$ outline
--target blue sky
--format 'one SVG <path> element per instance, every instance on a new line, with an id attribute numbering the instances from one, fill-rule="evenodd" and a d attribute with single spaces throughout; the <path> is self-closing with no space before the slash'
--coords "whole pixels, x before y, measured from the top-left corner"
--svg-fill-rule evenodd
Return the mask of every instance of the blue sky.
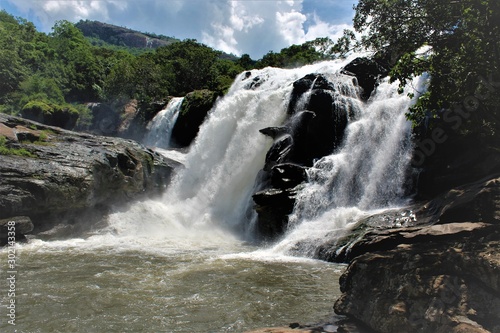
<path id="1" fill-rule="evenodd" d="M 193 38 L 219 50 L 238 55 L 246 53 L 257 60 L 270 51 L 278 52 L 284 47 L 327 36 L 334 40 L 342 34 L 343 29 L 350 28 L 354 14 L 353 7 L 358 0 L 238 0 L 234 1 L 226 0 L 0 0 L 0 8 L 14 15 L 23 17 L 34 23 L 40 31 L 49 32 L 57 20 L 67 20 L 75 23 L 82 19 L 96 20 L 130 28 L 144 32 L 151 32 L 181 39 Z"/>

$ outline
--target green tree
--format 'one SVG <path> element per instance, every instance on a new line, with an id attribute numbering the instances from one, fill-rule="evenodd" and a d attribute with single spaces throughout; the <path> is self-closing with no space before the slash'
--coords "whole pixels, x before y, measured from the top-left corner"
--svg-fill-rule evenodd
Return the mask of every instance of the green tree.
<path id="1" fill-rule="evenodd" d="M 92 47 L 88 41 L 84 37 L 82 32 L 71 23 L 67 21 L 58 21 L 54 26 L 51 35 L 50 43 L 57 53 L 57 57 L 63 64 L 63 72 L 59 74 L 65 80 L 64 84 L 67 88 L 66 99 L 70 101 L 81 101 L 94 100 L 98 98 L 93 87 L 99 75 L 99 70 L 92 52 Z"/>
<path id="2" fill-rule="evenodd" d="M 392 80 L 400 80 L 402 88 L 412 76 L 428 72 L 431 78 L 427 92 L 407 116 L 418 124 L 431 113 L 435 117 L 440 117 L 444 114 L 443 110 L 453 109 L 457 104 L 463 104 L 468 100 L 480 103 L 469 107 L 478 112 L 468 113 L 464 120 L 468 125 L 460 127 L 460 131 L 487 132 L 493 136 L 491 122 L 498 117 L 499 94 L 487 93 L 492 87 L 491 82 L 498 82 L 500 72 L 500 0 L 454 0 L 450 1 L 434 0 L 358 0 L 354 22 L 355 29 L 364 34 L 361 42 L 363 46 L 373 49 L 386 56 L 394 66 L 391 72 Z M 428 48 L 427 53 L 418 52 L 424 46 Z"/>
<path id="3" fill-rule="evenodd" d="M 172 94 L 181 96 L 195 90 L 206 89 L 214 90 L 218 86 L 217 78 L 218 72 L 216 66 L 217 60 L 221 53 L 211 48 L 192 39 L 188 39 L 181 42 L 177 42 L 164 47 L 158 48 L 155 53 L 155 57 L 157 64 L 161 67 L 163 71 L 173 73 L 172 88 Z"/>
<path id="4" fill-rule="evenodd" d="M 248 70 L 253 68 L 255 64 L 255 61 L 251 59 L 249 55 L 248 54 L 244 54 L 237 60 L 237 64 L 243 68 L 243 69 Z"/>
<path id="5" fill-rule="evenodd" d="M 278 53 L 271 51 L 264 55 L 263 58 L 256 63 L 255 67 L 259 68 L 268 67 L 266 66 L 285 68 L 293 68 L 316 62 L 317 61 L 328 59 L 329 57 L 316 49 L 316 45 L 312 42 L 307 42 L 300 45 L 293 45 L 283 49 Z"/>

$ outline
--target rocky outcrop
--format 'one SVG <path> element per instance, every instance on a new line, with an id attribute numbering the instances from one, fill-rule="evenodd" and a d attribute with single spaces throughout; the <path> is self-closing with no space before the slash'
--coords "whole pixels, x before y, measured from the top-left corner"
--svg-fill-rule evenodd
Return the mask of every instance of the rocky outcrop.
<path id="1" fill-rule="evenodd" d="M 116 138 L 102 137 L 68 131 L 55 127 L 50 127 L 20 118 L 0 114 L 0 126 L 5 148 L 0 163 L 0 219 L 10 219 L 17 216 L 28 216 L 33 223 L 35 232 L 43 230 L 56 223 L 66 222 L 71 224 L 91 225 L 90 220 L 96 220 L 105 215 L 111 206 L 127 202 L 135 198 L 160 193 L 169 181 L 173 169 L 178 163 L 169 160 L 133 141 Z"/>
<path id="2" fill-rule="evenodd" d="M 216 92 L 205 90 L 198 90 L 187 94 L 184 98 L 178 118 L 172 130 L 172 140 L 174 144 L 180 147 L 188 147 L 197 135 L 200 127 L 209 112 L 213 106 L 218 96 Z"/>
<path id="3" fill-rule="evenodd" d="M 26 216 L 18 216 L 5 219 L 0 219 L 0 246 L 5 245 L 9 237 L 9 232 L 13 233 L 16 241 L 22 241 L 26 240 L 25 235 L 33 231 L 34 226 L 30 218 Z"/>
<path id="4" fill-rule="evenodd" d="M 113 45 L 124 46 L 135 48 L 155 49 L 159 47 L 166 46 L 179 41 L 179 40 L 172 37 L 160 36 L 140 32 L 122 27 L 96 21 L 82 20 L 75 24 L 77 28 L 80 29 L 85 36 L 91 38 L 97 38 L 105 42 Z"/>
<path id="5" fill-rule="evenodd" d="M 340 146 L 350 116 L 348 110 L 344 103 L 336 103 L 336 99 L 343 95 L 342 87 L 337 87 L 324 76 L 320 74 L 310 74 L 295 82 L 288 110 L 289 117 L 283 126 L 260 129 L 261 133 L 273 138 L 274 142 L 266 155 L 265 164 L 260 177 L 263 181 L 259 190 L 253 197 L 255 204 L 255 210 L 258 214 L 257 229 L 260 235 L 267 239 L 276 237 L 282 234 L 288 223 L 288 215 L 292 213 L 296 195 L 301 183 L 307 180 L 306 168 L 312 166 L 314 160 L 330 154 Z M 301 106 L 308 110 L 300 110 Z"/>
<path id="6" fill-rule="evenodd" d="M 350 74 L 355 76 L 360 87 L 363 89 L 361 95 L 363 99 L 367 100 L 377 85 L 380 79 L 388 75 L 389 71 L 389 65 L 384 61 L 380 59 L 360 57 L 355 59 L 344 67 L 342 71 L 345 74 Z"/>
<path id="7" fill-rule="evenodd" d="M 42 101 L 31 101 L 24 106 L 21 111 L 22 117 L 52 126 L 60 127 L 66 129 L 73 129 L 78 121 L 79 115 L 78 111 L 68 106 L 61 106 Z"/>
<path id="8" fill-rule="evenodd" d="M 431 225 L 384 229 L 368 228 L 361 234 L 339 249 L 330 251 L 331 259 L 351 262 L 340 282 L 343 295 L 335 304 L 335 312 L 363 323 L 375 331 L 382 332 L 500 332 L 500 316 L 498 312 L 500 299 L 500 178 L 496 175 L 451 190 L 416 208 L 416 219 Z"/>

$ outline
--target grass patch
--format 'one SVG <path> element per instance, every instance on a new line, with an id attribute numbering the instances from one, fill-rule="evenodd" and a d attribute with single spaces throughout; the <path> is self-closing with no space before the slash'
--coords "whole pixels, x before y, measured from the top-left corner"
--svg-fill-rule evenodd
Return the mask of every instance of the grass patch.
<path id="1" fill-rule="evenodd" d="M 0 155 L 9 155 L 20 156 L 25 157 L 36 158 L 36 155 L 35 155 L 29 151 L 23 148 L 11 148 L 6 145 L 7 141 L 6 137 L 2 136 L 0 136 Z"/>

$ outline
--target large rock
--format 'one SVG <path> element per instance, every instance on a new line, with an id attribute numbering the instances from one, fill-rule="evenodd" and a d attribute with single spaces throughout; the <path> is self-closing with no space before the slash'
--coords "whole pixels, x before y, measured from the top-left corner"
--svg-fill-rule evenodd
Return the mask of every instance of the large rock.
<path id="1" fill-rule="evenodd" d="M 272 188 L 270 189 L 262 190 L 253 195 L 253 199 L 255 203 L 255 210 L 258 214 L 257 225 L 257 230 L 260 236 L 265 239 L 273 239 L 282 235 L 288 224 L 288 216 L 292 213 L 295 202 L 295 197 L 298 192 L 294 189 L 276 189 Z"/>
<path id="2" fill-rule="evenodd" d="M 266 239 L 279 236 L 285 229 L 288 223 L 288 216 L 293 210 L 295 202 L 296 187 L 307 180 L 306 167 L 312 166 L 315 160 L 330 154 L 340 146 L 350 117 L 349 111 L 352 107 L 343 101 L 338 103 L 337 98 L 344 98 L 343 85 L 335 85 L 327 78 L 320 74 L 309 74 L 295 82 L 288 108 L 288 118 L 283 126 L 266 128 L 259 131 L 275 140 L 267 153 L 263 170 L 259 176 L 262 181 L 254 198 L 255 206 L 258 216 L 257 224 L 259 233 Z M 307 106 L 307 110 L 300 109 Z"/>
<path id="3" fill-rule="evenodd" d="M 7 219 L 0 219 L 0 246 L 5 245 L 10 236 L 14 235 L 15 241 L 25 241 L 25 235 L 34 230 L 34 226 L 30 218 L 26 216 L 14 216 Z"/>
<path id="4" fill-rule="evenodd" d="M 133 141 L 116 138 L 102 137 L 72 132 L 53 127 L 46 126 L 16 117 L 0 114 L 0 123 L 5 132 L 9 127 L 15 134 L 20 127 L 30 131 L 30 141 L 20 140 L 13 136 L 6 144 L 12 154 L 23 150 L 29 152 L 29 157 L 10 154 L 1 156 L 0 169 L 0 219 L 16 216 L 28 216 L 33 222 L 36 231 L 42 230 L 52 224 L 65 221 L 73 223 L 85 223 L 84 219 L 90 219 L 88 212 L 92 212 L 92 216 L 99 217 L 106 213 L 112 205 L 120 204 L 145 195 L 152 195 L 160 193 L 169 181 L 173 169 L 177 164 L 144 147 Z"/>
<path id="5" fill-rule="evenodd" d="M 363 90 L 361 95 L 363 99 L 367 100 L 370 96 L 373 91 L 376 87 L 380 79 L 388 75 L 389 71 L 389 67 L 387 63 L 379 59 L 361 57 L 355 59 L 348 64 L 343 68 L 343 73 L 347 74 L 351 74 L 356 77 L 357 81 L 359 85 Z"/>
<path id="6" fill-rule="evenodd" d="M 498 312 L 500 305 L 500 235 L 498 227 L 481 223 L 460 223 L 456 225 L 447 225 L 435 226 L 411 232 L 408 239 L 402 239 L 394 249 L 362 254 L 353 261 L 341 279 L 341 290 L 344 294 L 335 304 L 336 314 L 343 314 L 362 322 L 378 332 L 498 332 L 500 328 L 500 316 Z"/>
<path id="7" fill-rule="evenodd" d="M 322 249 L 324 255 L 330 255 L 330 259 L 351 262 L 341 280 L 341 289 L 344 295 L 335 303 L 335 311 L 364 324 L 379 332 L 500 332 L 500 315 L 497 310 L 500 305 L 500 178 L 491 175 L 485 179 L 452 189 L 430 201 L 415 205 L 413 226 L 378 229 L 372 224 L 340 247 L 333 245 L 329 252 Z M 416 225 L 424 222 L 431 225 Z"/>
<path id="8" fill-rule="evenodd" d="M 207 115 L 213 106 L 218 96 L 216 92 L 205 90 L 199 90 L 187 94 L 184 98 L 178 118 L 172 130 L 172 138 L 173 144 L 182 147 L 188 147 L 198 134 L 199 129 Z"/>

